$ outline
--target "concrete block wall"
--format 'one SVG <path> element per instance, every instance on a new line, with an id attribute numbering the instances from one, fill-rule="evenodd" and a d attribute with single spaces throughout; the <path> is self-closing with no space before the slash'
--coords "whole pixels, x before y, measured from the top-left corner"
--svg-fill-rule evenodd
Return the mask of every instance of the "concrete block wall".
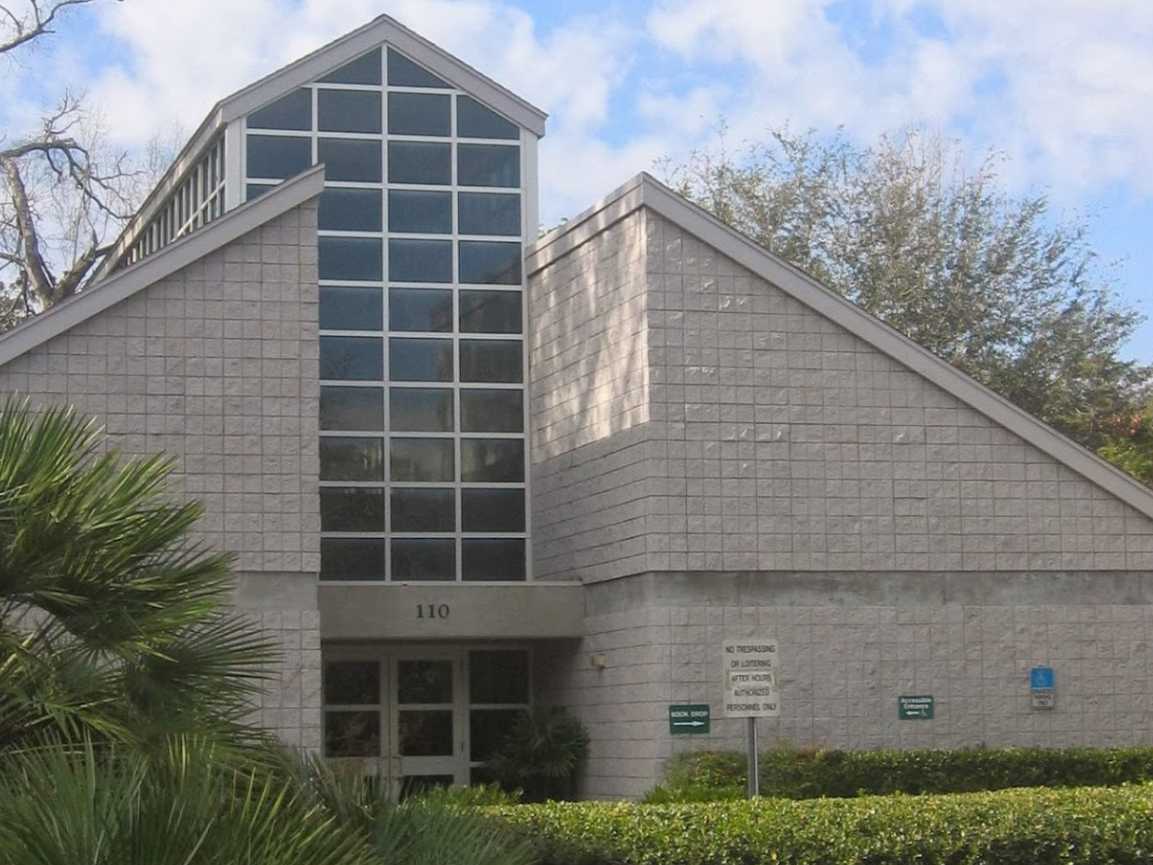
<path id="1" fill-rule="evenodd" d="M 649 570 L 1049 571 L 1153 569 L 1153 521 L 931 382 L 804 305 L 651 210 L 641 209 L 603 230 L 530 277 L 533 317 L 543 325 L 533 338 L 534 547 L 539 576 L 594 581 Z M 621 311 L 645 316 L 645 325 L 632 324 L 628 340 L 606 338 Z"/>
<path id="2" fill-rule="evenodd" d="M 637 797 L 659 780 L 664 761 L 678 749 L 740 746 L 745 722 L 721 716 L 720 648 L 725 638 L 776 636 L 783 656 L 782 718 L 761 723 L 766 741 L 829 747 L 1118 744 L 1153 741 L 1153 538 L 1153 521 L 953 396 L 724 256 L 664 217 L 643 208 L 595 235 L 531 277 L 534 301 L 546 303 L 577 284 L 592 292 L 635 283 L 634 275 L 596 269 L 602 260 L 644 270 L 645 356 L 648 366 L 643 423 L 584 425 L 582 435 L 549 435 L 561 406 L 579 405 L 591 378 L 534 366 L 534 409 L 536 558 L 549 564 L 542 574 L 586 582 L 585 638 L 574 646 L 552 648 L 543 661 L 543 701 L 571 706 L 589 727 L 593 745 L 581 792 L 590 797 Z M 667 729 L 669 703 L 709 702 L 715 719 L 710 737 L 671 737 Z M 1058 676 L 1057 710 L 1042 713 L 1030 708 L 1026 671 L 1036 664 L 1052 665 Z M 897 721 L 896 697 L 902 694 L 934 694 L 937 717 L 932 722 Z M 549 340 L 574 347 L 593 331 L 586 314 L 550 320 Z M 643 255 L 611 256 L 599 251 L 640 244 Z M 598 671 L 589 661 L 602 653 L 608 665 Z"/>
<path id="3" fill-rule="evenodd" d="M 166 453 L 175 458 L 174 495 L 199 499 L 206 508 L 195 539 L 235 555 L 239 606 L 269 628 L 289 651 L 258 711 L 261 721 L 293 744 L 319 744 L 319 633 L 315 583 L 319 565 L 319 522 L 317 484 L 318 367 L 316 242 L 316 205 L 310 202 L 283 215 L 0 367 L 0 393 L 28 394 L 36 405 L 70 405 L 104 425 L 110 445 L 127 456 Z"/>
<path id="4" fill-rule="evenodd" d="M 847 587 L 809 585 L 810 575 L 796 572 L 771 583 L 758 574 L 653 573 L 588 586 L 587 638 L 549 659 L 547 700 L 568 706 L 588 725 L 592 739 L 591 758 L 582 779 L 582 795 L 592 798 L 637 798 L 660 781 L 668 757 L 687 749 L 744 749 L 745 720 L 723 718 L 720 653 L 726 638 L 773 637 L 780 643 L 782 716 L 758 721 L 762 747 L 889 748 L 988 746 L 1153 745 L 1153 578 L 1086 573 L 1061 575 L 1067 591 L 1049 601 L 1027 579 L 998 575 L 951 574 L 952 595 L 897 579 L 874 589 L 870 597 L 853 597 L 848 574 L 836 578 Z M 671 736 L 668 730 L 667 707 L 674 703 L 708 703 L 713 723 L 709 736 Z M 1056 709 L 1045 712 L 1031 708 L 1027 671 L 1038 664 L 1054 667 L 1057 681 Z M 898 695 L 933 695 L 936 717 L 930 721 L 898 721 Z M 603 654 L 607 665 L 599 671 L 589 663 L 592 653 Z M 975 592 L 963 588 L 974 581 L 986 584 Z M 1074 585 L 1085 602 L 1070 602 Z"/>
<path id="5" fill-rule="evenodd" d="M 1153 569 L 1153 521 L 933 384 L 719 253 L 670 221 L 650 212 L 646 218 L 650 379 L 650 439 L 667 441 L 667 458 L 653 466 L 672 492 L 650 497 L 650 514 L 668 517 L 668 533 L 649 533 L 650 569 L 936 571 Z"/>
<path id="6" fill-rule="evenodd" d="M 649 378 L 643 214 L 636 213 L 602 233 L 553 266 L 529 277 L 530 420 L 532 457 L 534 572 L 538 579 L 572 578 L 575 574 L 620 575 L 645 567 L 646 486 L 640 482 L 651 473 L 645 468 Z"/>

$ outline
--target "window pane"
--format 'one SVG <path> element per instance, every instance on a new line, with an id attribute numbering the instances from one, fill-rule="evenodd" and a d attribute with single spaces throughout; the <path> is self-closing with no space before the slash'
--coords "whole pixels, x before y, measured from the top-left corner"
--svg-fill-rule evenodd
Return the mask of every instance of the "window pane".
<path id="1" fill-rule="evenodd" d="M 395 51 L 389 49 L 387 57 L 388 85 L 393 86 L 423 87 L 438 88 L 450 88 L 448 84 L 411 60 Z"/>
<path id="2" fill-rule="evenodd" d="M 477 489 L 467 488 L 462 490 L 462 530 L 466 532 L 523 532 L 525 528 L 525 495 L 523 489 Z"/>
<path id="3" fill-rule="evenodd" d="M 248 183 L 246 186 L 246 201 L 250 201 L 254 200 L 265 193 L 277 187 L 273 184 L 262 184 Z"/>
<path id="4" fill-rule="evenodd" d="M 458 170 L 457 183 L 463 186 L 502 187 L 518 187 L 520 183 L 520 147 L 503 145 L 469 144 L 459 144 L 458 149 Z"/>
<path id="5" fill-rule="evenodd" d="M 390 393 L 390 414 L 392 430 L 409 431 L 445 432 L 453 430 L 452 391 L 444 389 L 408 388 L 391 388 Z"/>
<path id="6" fill-rule="evenodd" d="M 391 190 L 388 196 L 389 230 L 395 232 L 432 233 L 452 234 L 452 208 L 451 193 L 445 192 L 411 191 Z"/>
<path id="7" fill-rule="evenodd" d="M 396 532 L 451 532 L 455 530 L 455 492 L 449 488 L 445 490 L 420 488 L 413 489 L 393 488 L 391 492 L 391 531 Z"/>
<path id="8" fill-rule="evenodd" d="M 390 142 L 388 146 L 389 167 L 388 174 L 390 183 L 439 184 L 451 184 L 451 145 L 446 143 L 426 142 Z"/>
<path id="9" fill-rule="evenodd" d="M 385 528 L 384 507 L 384 491 L 379 489 L 357 488 L 320 488 L 321 531 L 330 532 L 383 532 Z"/>
<path id="10" fill-rule="evenodd" d="M 529 661 L 527 652 L 520 650 L 478 650 L 469 652 L 469 701 L 473 704 L 523 704 L 529 702 Z"/>
<path id="11" fill-rule="evenodd" d="M 383 223 L 382 197 L 380 190 L 368 189 L 330 188 L 324 190 L 319 198 L 318 228 L 322 230 L 365 231 L 381 231 Z"/>
<path id="12" fill-rule="evenodd" d="M 492 390 L 464 389 L 460 391 L 461 430 L 467 432 L 523 432 L 523 392 L 519 390 Z"/>
<path id="13" fill-rule="evenodd" d="M 398 712 L 398 724 L 399 752 L 401 756 L 451 756 L 454 752 L 453 729 L 453 712 L 449 710 L 403 710 Z"/>
<path id="14" fill-rule="evenodd" d="M 395 288 L 390 290 L 389 313 L 389 326 L 392 331 L 445 332 L 452 330 L 452 291 L 433 289 L 419 289 Z"/>
<path id="15" fill-rule="evenodd" d="M 364 337 L 321 336 L 319 358 L 320 378 L 334 380 L 365 380 L 380 381 L 383 376 L 383 342 L 380 338 Z"/>
<path id="16" fill-rule="evenodd" d="M 247 139 L 247 176 L 262 178 L 288 178 L 305 170 L 312 164 L 310 139 L 306 138 L 279 136 L 265 136 L 248 134 Z"/>
<path id="17" fill-rule="evenodd" d="M 321 430 L 382 430 L 384 425 L 383 396 L 383 388 L 326 386 L 321 386 L 320 391 L 319 421 Z"/>
<path id="18" fill-rule="evenodd" d="M 453 702 L 453 666 L 451 661 L 435 659 L 403 659 L 398 661 L 397 676 L 398 680 L 397 684 L 398 702 L 402 704 L 441 704 Z"/>
<path id="19" fill-rule="evenodd" d="M 379 438 L 337 437 L 320 437 L 319 456 L 320 470 L 320 480 L 384 481 L 383 463 L 383 441 Z"/>
<path id="20" fill-rule="evenodd" d="M 471 761 L 487 761 L 504 742 L 508 736 L 512 726 L 516 721 L 519 715 L 523 713 L 524 709 L 472 709 L 469 713 L 470 737 L 469 749 Z"/>
<path id="21" fill-rule="evenodd" d="M 381 84 L 381 56 L 378 48 L 343 66 L 319 80 L 324 83 L 334 83 L 376 85 Z"/>
<path id="22" fill-rule="evenodd" d="M 518 341 L 492 340 L 460 340 L 460 382 L 486 382 L 517 383 L 523 380 L 523 362 L 522 343 Z"/>
<path id="23" fill-rule="evenodd" d="M 504 291 L 460 290 L 460 331 L 468 333 L 520 333 L 522 329 L 522 298 L 520 292 Z"/>
<path id="24" fill-rule="evenodd" d="M 450 481 L 454 480 L 454 464 L 453 441 L 449 439 L 392 438 L 389 447 L 392 481 L 425 482 Z"/>
<path id="25" fill-rule="evenodd" d="M 321 286 L 319 290 L 319 325 L 321 329 L 346 330 L 381 330 L 383 323 L 382 290 L 378 288 L 338 286 Z"/>
<path id="26" fill-rule="evenodd" d="M 518 126 L 470 97 L 461 95 L 457 97 L 457 136 L 462 137 L 518 140 L 520 136 Z"/>
<path id="27" fill-rule="evenodd" d="M 382 155 L 381 142 L 319 138 L 318 143 L 318 162 L 325 164 L 325 178 L 331 181 L 382 182 Z"/>
<path id="28" fill-rule="evenodd" d="M 522 279 L 521 244 L 495 241 L 461 241 L 459 245 L 459 259 L 460 283 L 519 285 Z"/>
<path id="29" fill-rule="evenodd" d="M 392 338 L 390 342 L 390 355 L 389 376 L 391 381 L 452 381 L 453 375 L 452 340 L 436 339 L 402 339 Z"/>
<path id="30" fill-rule="evenodd" d="M 513 538 L 476 539 L 469 538 L 462 540 L 462 576 L 465 581 L 521 581 L 526 579 L 525 539 Z"/>
<path id="31" fill-rule="evenodd" d="M 388 94 L 388 130 L 391 135 L 407 135 L 449 136 L 451 131 L 450 96 L 441 94 L 418 94 L 393 92 Z"/>
<path id="32" fill-rule="evenodd" d="M 362 133 L 381 133 L 381 93 L 375 92 L 319 89 L 318 94 L 318 130 L 323 132 Z"/>
<path id="33" fill-rule="evenodd" d="M 404 239 L 389 239 L 389 278 L 394 281 L 413 282 L 452 283 L 452 241 Z"/>
<path id="34" fill-rule="evenodd" d="M 461 480 L 465 482 L 523 482 L 525 477 L 524 464 L 524 441 L 519 439 L 462 439 L 460 443 L 461 451 Z"/>
<path id="35" fill-rule="evenodd" d="M 320 279 L 340 279 L 374 281 L 379 281 L 383 278 L 382 247 L 380 239 L 366 238 L 334 237 L 319 237 L 318 242 L 318 271 Z"/>
<path id="36" fill-rule="evenodd" d="M 307 89 L 299 89 L 270 104 L 249 114 L 247 120 L 247 128 L 254 129 L 297 130 L 312 131 L 312 104 L 311 91 Z"/>
<path id="37" fill-rule="evenodd" d="M 380 757 L 380 711 L 325 711 L 325 757 Z"/>
<path id="38" fill-rule="evenodd" d="M 392 578 L 396 581 L 444 581 L 455 580 L 455 541 L 435 539 L 393 539 L 391 543 L 392 553 Z"/>
<path id="39" fill-rule="evenodd" d="M 377 539 L 322 538 L 320 542 L 321 565 L 320 580 L 338 580 L 379 581 L 385 579 L 385 540 Z"/>
<path id="40" fill-rule="evenodd" d="M 324 704 L 329 705 L 363 705 L 378 704 L 380 700 L 380 664 L 375 661 L 329 661 L 324 664 Z"/>
<path id="41" fill-rule="evenodd" d="M 521 232 L 520 207 L 520 196 L 515 194 L 497 193 L 463 192 L 458 194 L 458 231 L 463 234 L 502 235 L 519 236 Z"/>

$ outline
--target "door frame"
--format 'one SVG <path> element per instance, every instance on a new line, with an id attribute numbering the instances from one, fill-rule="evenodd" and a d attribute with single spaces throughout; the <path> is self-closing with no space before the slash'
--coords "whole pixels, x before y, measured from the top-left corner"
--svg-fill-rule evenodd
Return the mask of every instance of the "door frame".
<path id="1" fill-rule="evenodd" d="M 467 785 L 469 781 L 469 733 L 466 666 L 468 649 L 438 646 L 426 648 L 414 646 L 396 649 L 382 654 L 382 668 L 388 666 L 390 679 L 394 686 L 385 696 L 389 715 L 390 741 L 395 744 L 393 756 L 397 760 L 398 778 L 402 784 L 405 778 L 412 776 L 439 776 L 452 775 L 454 785 Z M 437 711 L 449 706 L 452 713 L 453 750 L 450 756 L 406 757 L 400 754 L 400 714 L 402 707 Z M 408 660 L 444 660 L 452 663 L 452 701 L 446 704 L 402 704 L 399 699 L 399 663 Z"/>
<path id="2" fill-rule="evenodd" d="M 426 771 L 418 774 L 451 774 L 457 784 L 470 784 L 472 768 L 480 763 L 471 760 L 470 711 L 472 707 L 469 691 L 469 653 L 473 651 L 524 651 L 527 656 L 527 704 L 476 704 L 476 708 L 530 708 L 534 703 L 535 670 L 533 644 L 522 641 L 472 641 L 458 643 L 421 642 L 387 643 L 337 643 L 322 645 L 322 667 L 330 661 L 378 661 L 380 673 L 380 703 L 376 708 L 380 713 L 380 756 L 375 758 L 326 758 L 360 763 L 368 773 L 383 775 L 396 794 L 400 792 L 405 777 L 404 760 L 437 760 L 452 761 L 452 772 Z M 451 757 L 403 758 L 399 753 L 399 705 L 397 690 L 397 663 L 406 659 L 447 659 L 453 661 L 453 719 L 454 753 Z M 321 716 L 330 709 L 340 710 L 344 705 L 328 706 L 321 692 Z"/>

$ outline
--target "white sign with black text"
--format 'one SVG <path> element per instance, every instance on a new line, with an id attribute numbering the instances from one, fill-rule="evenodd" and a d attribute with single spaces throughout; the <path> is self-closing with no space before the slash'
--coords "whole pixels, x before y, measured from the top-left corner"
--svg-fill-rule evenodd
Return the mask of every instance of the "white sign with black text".
<path id="1" fill-rule="evenodd" d="M 778 717 L 780 713 L 778 682 L 779 668 L 778 648 L 776 640 L 751 638 L 723 642 L 722 665 L 724 681 L 724 713 L 726 717 L 738 718 Z"/>

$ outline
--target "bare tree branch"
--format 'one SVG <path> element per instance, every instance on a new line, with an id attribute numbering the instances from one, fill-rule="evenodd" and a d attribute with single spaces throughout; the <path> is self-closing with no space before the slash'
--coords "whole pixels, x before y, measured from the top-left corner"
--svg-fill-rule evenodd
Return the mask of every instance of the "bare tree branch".
<path id="1" fill-rule="evenodd" d="M 22 266 L 25 274 L 34 292 L 41 297 L 49 297 L 52 293 L 53 279 L 41 252 L 39 239 L 35 227 L 35 222 L 25 185 L 16 160 L 2 158 L 0 163 L 5 175 L 9 194 L 16 216 L 16 224 L 23 261 Z"/>
<path id="2" fill-rule="evenodd" d="M 41 36 L 53 33 L 51 26 L 58 14 L 69 7 L 86 5 L 96 0 L 56 0 L 46 6 L 42 0 L 28 0 L 28 10 L 22 15 L 18 15 L 10 9 L 8 4 L 0 4 L 0 12 L 10 22 L 0 36 L 0 55 L 7 53 Z"/>

